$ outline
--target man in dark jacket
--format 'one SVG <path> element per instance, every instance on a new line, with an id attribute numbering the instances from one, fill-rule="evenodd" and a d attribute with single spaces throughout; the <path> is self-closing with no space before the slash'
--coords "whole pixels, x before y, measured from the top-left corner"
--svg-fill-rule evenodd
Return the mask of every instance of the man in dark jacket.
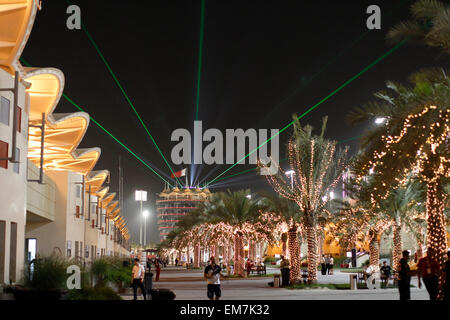
<path id="1" fill-rule="evenodd" d="M 398 272 L 398 285 L 400 297 L 400 300 L 409 300 L 411 299 L 410 294 L 410 289 L 411 273 L 410 268 L 408 264 L 409 258 L 409 251 L 405 250 L 402 253 L 402 260 L 401 258 L 397 268 Z"/>

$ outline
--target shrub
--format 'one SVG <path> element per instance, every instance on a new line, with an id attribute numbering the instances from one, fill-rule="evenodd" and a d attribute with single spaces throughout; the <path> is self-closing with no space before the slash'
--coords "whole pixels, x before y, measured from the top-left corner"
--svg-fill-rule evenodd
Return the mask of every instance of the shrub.
<path id="1" fill-rule="evenodd" d="M 91 275 L 95 278 L 96 282 L 95 287 L 104 287 L 108 283 L 115 283 L 119 286 L 119 290 L 123 285 L 123 283 L 131 283 L 131 277 L 132 265 L 126 266 L 123 265 L 123 260 L 119 258 L 109 257 L 103 257 L 95 260 L 92 264 L 90 269 Z"/>
<path id="2" fill-rule="evenodd" d="M 269 256 L 264 258 L 264 263 L 269 264 L 273 262 L 277 263 L 276 262 L 276 258 L 275 257 L 271 257 Z"/>
<path id="3" fill-rule="evenodd" d="M 70 300 L 121 300 L 122 298 L 112 289 L 108 287 L 96 287 L 98 288 L 86 287 L 88 288 L 83 288 L 79 290 L 70 290 L 67 299 Z"/>
<path id="4" fill-rule="evenodd" d="M 68 276 L 67 272 L 67 268 L 69 264 L 68 261 L 61 257 L 54 255 L 46 257 L 38 257 L 25 267 L 23 278 L 23 282 L 25 287 L 42 290 L 55 289 L 61 289 L 65 287 Z"/>

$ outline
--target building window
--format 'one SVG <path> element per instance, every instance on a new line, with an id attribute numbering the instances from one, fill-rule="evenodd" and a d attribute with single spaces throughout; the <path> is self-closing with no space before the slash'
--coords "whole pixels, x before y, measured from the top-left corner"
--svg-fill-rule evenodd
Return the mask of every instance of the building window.
<path id="1" fill-rule="evenodd" d="M 67 257 L 71 257 L 71 240 L 67 240 Z"/>
<path id="2" fill-rule="evenodd" d="M 80 206 L 78 205 L 76 205 L 76 218 L 80 218 Z"/>
<path id="3" fill-rule="evenodd" d="M 13 163 L 13 171 L 18 174 L 19 174 L 20 170 L 20 149 L 18 148 L 16 148 L 15 153 L 16 160 L 18 161 L 17 163 Z"/>
<path id="4" fill-rule="evenodd" d="M 0 140 L 0 158 L 8 158 L 8 143 L 5 142 Z M 0 168 L 8 169 L 8 160 L 0 160 Z"/>
<path id="5" fill-rule="evenodd" d="M 9 126 L 10 108 L 10 102 L 7 98 L 3 97 L 1 97 L 0 106 L 0 123 L 2 123 L 8 126 Z"/>
<path id="6" fill-rule="evenodd" d="M 78 258 L 79 254 L 79 242 L 77 241 L 75 241 L 75 258 Z"/>
<path id="7" fill-rule="evenodd" d="M 76 185 L 76 198 L 79 198 L 77 199 L 81 198 L 81 187 L 80 185 Z"/>
<path id="8" fill-rule="evenodd" d="M 85 258 L 89 258 L 89 245 L 85 245 Z"/>

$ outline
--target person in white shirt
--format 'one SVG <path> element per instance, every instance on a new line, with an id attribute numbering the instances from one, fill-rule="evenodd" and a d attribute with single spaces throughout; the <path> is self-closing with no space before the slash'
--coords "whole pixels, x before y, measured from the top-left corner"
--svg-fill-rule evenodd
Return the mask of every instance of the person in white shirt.
<path id="1" fill-rule="evenodd" d="M 137 300 L 137 292 L 138 286 L 141 290 L 145 301 L 146 299 L 146 292 L 143 283 L 144 278 L 145 274 L 145 270 L 144 266 L 139 263 L 139 259 L 135 258 L 137 259 L 134 259 L 134 265 L 132 269 L 132 284 L 134 296 L 134 300 Z"/>
<path id="2" fill-rule="evenodd" d="M 333 274 L 334 259 L 330 254 L 329 263 L 328 274 L 331 275 Z"/>
<path id="3" fill-rule="evenodd" d="M 215 258 L 211 256 L 210 260 L 210 264 L 205 268 L 204 273 L 204 277 L 206 278 L 207 282 L 207 295 L 210 300 L 214 300 L 214 294 L 215 296 L 215 300 L 219 300 L 221 296 L 220 279 L 220 274 L 221 270 L 220 266 L 216 265 L 215 262 Z"/>

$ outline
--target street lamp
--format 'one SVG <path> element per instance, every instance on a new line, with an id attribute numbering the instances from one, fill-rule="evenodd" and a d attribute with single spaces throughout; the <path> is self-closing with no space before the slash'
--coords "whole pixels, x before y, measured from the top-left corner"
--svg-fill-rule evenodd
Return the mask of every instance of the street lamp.
<path id="1" fill-rule="evenodd" d="M 384 117 L 377 117 L 377 119 L 376 117 L 374 121 L 375 123 L 375 124 L 379 125 L 383 124 L 386 120 L 386 118 Z"/>
<path id="2" fill-rule="evenodd" d="M 140 219 L 140 238 L 139 242 L 141 246 L 143 244 L 142 239 L 142 219 L 143 215 L 142 208 L 142 203 L 143 201 L 147 201 L 147 192 L 142 190 L 136 190 L 135 193 L 135 199 L 136 201 L 140 201 Z"/>
<path id="3" fill-rule="evenodd" d="M 149 212 L 150 211 L 147 210 L 143 211 L 144 225 L 144 239 L 143 244 L 145 248 L 146 242 L 146 228 L 147 222 L 146 222 L 148 215 L 149 217 Z"/>
<path id="4" fill-rule="evenodd" d="M 291 184 L 291 189 L 293 189 L 293 176 L 295 173 L 295 171 L 293 170 L 288 170 L 290 171 L 286 171 L 285 174 L 288 176 L 290 176 Z"/>

